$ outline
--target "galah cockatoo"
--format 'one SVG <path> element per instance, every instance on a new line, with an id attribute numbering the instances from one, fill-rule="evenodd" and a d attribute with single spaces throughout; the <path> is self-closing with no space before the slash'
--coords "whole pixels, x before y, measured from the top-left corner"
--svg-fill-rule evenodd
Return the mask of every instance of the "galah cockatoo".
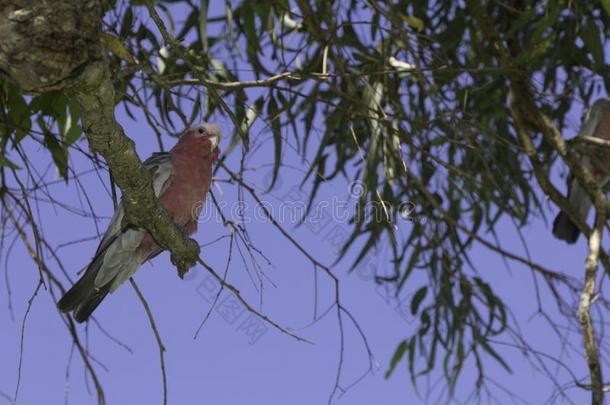
<path id="1" fill-rule="evenodd" d="M 578 136 L 594 137 L 610 141 L 610 99 L 598 99 L 584 115 Z M 589 169 L 600 187 L 604 187 L 610 182 L 610 156 L 607 149 L 603 147 L 597 147 L 592 155 L 582 155 L 581 164 Z M 568 199 L 572 207 L 574 207 L 581 219 L 585 220 L 592 206 L 592 203 L 586 192 L 572 175 L 568 175 Z M 553 227 L 553 234 L 558 238 L 572 244 L 576 242 L 580 232 L 575 224 L 571 221 L 566 213 L 561 211 L 554 220 Z"/>
<path id="2" fill-rule="evenodd" d="M 218 160 L 221 131 L 216 125 L 202 124 L 187 130 L 169 152 L 155 153 L 142 164 L 151 172 L 154 192 L 162 205 L 172 217 L 174 222 L 190 236 L 196 231 L 199 213 L 211 185 L 213 164 Z M 58 303 L 58 308 L 63 312 L 73 311 L 74 320 L 81 323 L 88 318 L 109 292 L 114 292 L 119 286 L 133 275 L 144 262 L 163 251 L 145 229 L 121 229 L 124 211 L 122 202 L 117 208 L 92 260 L 81 277 L 62 298 Z"/>

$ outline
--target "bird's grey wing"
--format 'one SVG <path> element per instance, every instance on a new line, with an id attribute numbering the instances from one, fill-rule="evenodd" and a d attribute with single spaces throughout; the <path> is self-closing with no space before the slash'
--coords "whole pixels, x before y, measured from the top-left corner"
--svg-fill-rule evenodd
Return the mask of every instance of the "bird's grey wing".
<path id="1" fill-rule="evenodd" d="M 151 171 L 153 178 L 153 186 L 156 197 L 159 197 L 169 186 L 175 175 L 175 169 L 171 160 L 171 154 L 167 152 L 152 153 L 154 154 L 143 162 L 144 167 Z"/>
<path id="2" fill-rule="evenodd" d="M 133 229 L 121 230 L 124 213 L 123 205 L 121 202 L 115 213 L 101 243 L 96 255 L 103 254 L 103 262 L 95 279 L 95 286 L 99 288 L 112 280 L 121 272 L 132 274 L 140 266 L 142 259 L 135 254 L 135 250 L 139 245 L 145 233 L 143 229 Z M 155 153 L 142 164 L 151 172 L 154 192 L 157 198 L 169 187 L 175 175 L 175 169 L 171 161 L 171 155 L 167 153 Z"/>
<path id="3" fill-rule="evenodd" d="M 143 162 L 144 167 L 150 171 L 153 177 L 153 188 L 156 197 L 159 197 L 167 188 L 170 184 L 175 174 L 175 170 L 171 161 L 171 154 L 164 152 L 155 153 Z M 100 243 L 96 252 L 96 256 L 107 248 L 114 240 L 121 230 L 122 221 L 124 216 L 124 207 L 121 200 Z"/>

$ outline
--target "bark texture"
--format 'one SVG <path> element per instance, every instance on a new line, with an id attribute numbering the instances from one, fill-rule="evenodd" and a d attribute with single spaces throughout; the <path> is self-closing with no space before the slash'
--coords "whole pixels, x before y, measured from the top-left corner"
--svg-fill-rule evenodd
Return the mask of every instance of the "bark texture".
<path id="1" fill-rule="evenodd" d="M 42 92 L 54 89 L 61 89 L 70 84 L 72 78 L 76 78 L 89 61 L 99 59 L 102 54 L 100 40 L 101 2 L 92 0 L 88 1 L 68 0 L 59 1 L 7 0 L 0 0 L 0 68 L 10 76 L 23 90 L 33 92 Z"/>

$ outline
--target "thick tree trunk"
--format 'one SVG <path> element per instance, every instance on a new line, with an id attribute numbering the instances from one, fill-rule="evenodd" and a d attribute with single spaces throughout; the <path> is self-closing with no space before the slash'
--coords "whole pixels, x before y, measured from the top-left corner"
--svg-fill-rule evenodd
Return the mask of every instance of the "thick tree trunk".
<path id="1" fill-rule="evenodd" d="M 61 89 L 72 83 L 73 79 L 77 78 L 84 67 L 91 61 L 100 60 L 103 55 L 100 41 L 101 27 L 101 5 L 99 1 L 62 0 L 64 1 L 0 0 L 0 68 L 12 78 L 25 91 L 41 92 L 53 89 Z"/>

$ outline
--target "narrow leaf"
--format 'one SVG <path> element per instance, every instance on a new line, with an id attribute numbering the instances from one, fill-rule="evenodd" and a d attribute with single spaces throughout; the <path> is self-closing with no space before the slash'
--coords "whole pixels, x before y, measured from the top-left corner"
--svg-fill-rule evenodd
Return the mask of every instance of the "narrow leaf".
<path id="1" fill-rule="evenodd" d="M 268 190 L 273 189 L 277 178 L 281 161 L 282 147 L 281 127 L 279 109 L 276 101 L 274 97 L 271 97 L 267 107 L 267 111 L 274 140 L 274 150 L 275 152 L 272 179 Z"/>
<path id="2" fill-rule="evenodd" d="M 411 302 L 411 311 L 414 316 L 417 312 L 421 303 L 427 294 L 428 289 L 425 285 L 424 287 L 422 287 L 415 293 Z"/>
<path id="3" fill-rule="evenodd" d="M 398 363 L 402 358 L 407 348 L 407 341 L 403 340 L 398 346 L 391 360 L 389 369 L 386 371 L 385 376 L 386 379 L 390 377 L 396 367 Z"/>

